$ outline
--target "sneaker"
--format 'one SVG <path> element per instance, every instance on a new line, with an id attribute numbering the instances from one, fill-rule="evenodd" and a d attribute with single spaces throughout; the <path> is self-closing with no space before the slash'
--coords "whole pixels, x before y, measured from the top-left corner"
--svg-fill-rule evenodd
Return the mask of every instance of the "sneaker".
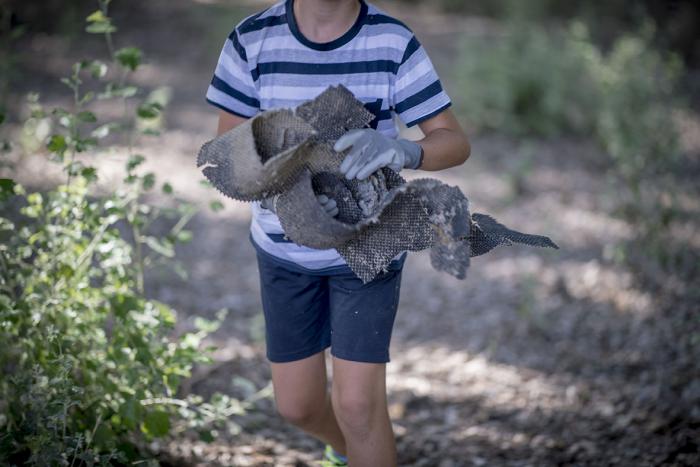
<path id="1" fill-rule="evenodd" d="M 324 460 L 318 462 L 321 467 L 347 467 L 347 458 L 341 455 L 334 450 L 331 445 L 325 445 Z"/>

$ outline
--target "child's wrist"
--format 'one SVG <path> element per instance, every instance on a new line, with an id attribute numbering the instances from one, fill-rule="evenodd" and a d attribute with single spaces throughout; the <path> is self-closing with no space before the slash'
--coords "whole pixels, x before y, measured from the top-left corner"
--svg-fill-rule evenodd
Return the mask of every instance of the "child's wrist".
<path id="1" fill-rule="evenodd" d="M 416 142 L 404 139 L 399 139 L 398 143 L 403 147 L 405 156 L 404 167 L 416 170 L 422 165 L 424 156 L 424 151 L 422 146 Z"/>
<path id="2" fill-rule="evenodd" d="M 424 160 L 424 151 L 423 147 L 419 145 L 420 147 L 420 153 L 417 164 L 416 164 L 414 169 L 417 170 L 421 168 L 423 164 Z"/>

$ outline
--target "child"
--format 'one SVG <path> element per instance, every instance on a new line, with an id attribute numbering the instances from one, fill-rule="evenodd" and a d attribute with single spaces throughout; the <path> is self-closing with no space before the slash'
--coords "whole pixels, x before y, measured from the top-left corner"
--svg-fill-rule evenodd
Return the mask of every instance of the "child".
<path id="1" fill-rule="evenodd" d="M 340 169 L 348 179 L 364 178 L 384 165 L 396 171 L 406 168 L 434 171 L 462 164 L 470 155 L 469 141 L 449 108 L 451 104 L 423 47 L 407 26 L 363 0 L 285 0 L 239 23 L 226 40 L 205 98 L 220 109 L 218 131 L 220 135 L 261 111 L 277 108 L 291 108 L 318 95 L 330 85 L 344 84 L 376 116 L 370 128 L 350 131 L 336 142 L 335 150 L 347 152 Z M 386 402 L 385 368 L 389 358 L 389 345 L 399 298 L 401 274 L 406 252 L 397 255 L 386 270 L 366 285 L 354 275 L 335 249 L 319 250 L 298 245 L 285 238 L 271 200 L 253 203 L 250 240 L 256 249 L 266 330 L 267 357 L 270 362 L 277 410 L 285 419 L 327 444 L 323 465 L 396 466 L 396 447 Z M 391 114 L 395 113 L 408 127 L 418 124 L 426 136 L 416 143 L 400 138 Z M 331 347 L 333 382 L 329 396 L 327 388 L 325 349 Z M 319 195 L 319 207 L 336 216 L 335 200 Z"/>

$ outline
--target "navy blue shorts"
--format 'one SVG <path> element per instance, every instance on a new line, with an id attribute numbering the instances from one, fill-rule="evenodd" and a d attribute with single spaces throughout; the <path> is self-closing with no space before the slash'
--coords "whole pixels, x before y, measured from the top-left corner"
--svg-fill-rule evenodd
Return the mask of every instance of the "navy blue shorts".
<path id="1" fill-rule="evenodd" d="M 399 302 L 401 275 L 407 252 L 390 263 L 386 272 L 382 272 L 372 281 L 365 284 L 345 265 L 320 272 L 312 271 L 292 263 L 288 264 L 261 249 L 256 245 L 266 336 L 266 353 L 269 360 L 277 363 L 294 361 L 308 357 L 329 347 L 333 356 L 343 359 L 362 362 L 383 363 L 390 361 L 389 349 L 392 330 Z"/>

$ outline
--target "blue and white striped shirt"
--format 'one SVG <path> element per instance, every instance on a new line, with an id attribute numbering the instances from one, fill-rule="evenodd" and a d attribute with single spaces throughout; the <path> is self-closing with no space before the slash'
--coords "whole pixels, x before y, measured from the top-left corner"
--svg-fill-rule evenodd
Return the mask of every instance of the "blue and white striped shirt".
<path id="1" fill-rule="evenodd" d="M 206 98 L 209 103 L 235 115 L 250 118 L 262 111 L 279 108 L 293 108 L 306 101 L 314 98 L 329 86 L 343 84 L 376 116 L 371 126 L 386 135 L 396 139 L 398 131 L 393 115 L 397 116 L 409 127 L 436 115 L 451 105 L 451 101 L 443 89 L 433 65 L 424 49 L 408 27 L 372 5 L 362 0 L 360 13 L 354 25 L 341 37 L 326 43 L 312 42 L 301 34 L 294 17 L 292 0 L 286 0 L 241 21 L 225 41 Z M 335 249 L 318 250 L 299 245 L 284 239 L 284 232 L 276 215 L 256 202 L 252 204 L 251 236 L 256 246 L 278 258 L 295 263 L 307 269 L 322 270 L 346 264 Z"/>

